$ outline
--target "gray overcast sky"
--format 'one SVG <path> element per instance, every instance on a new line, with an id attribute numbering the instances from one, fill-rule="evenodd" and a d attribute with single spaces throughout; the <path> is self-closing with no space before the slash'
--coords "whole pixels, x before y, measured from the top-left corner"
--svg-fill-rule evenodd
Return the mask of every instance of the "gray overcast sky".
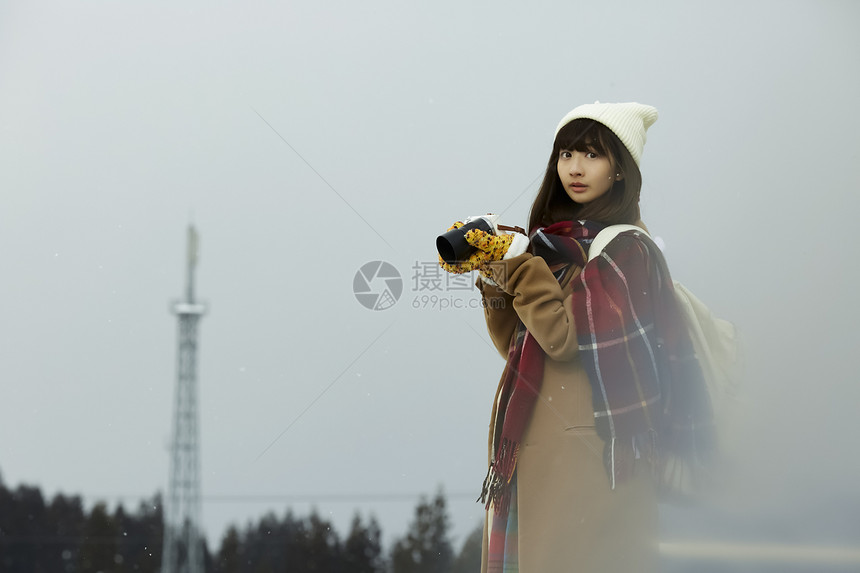
<path id="1" fill-rule="evenodd" d="M 474 305 L 474 289 L 433 292 L 419 288 L 434 260 L 434 237 L 454 220 L 476 213 L 503 211 L 503 223 L 523 225 L 560 116 L 576 105 L 596 101 L 641 101 L 661 110 L 643 156 L 643 216 L 653 233 L 663 238 L 672 273 L 744 332 L 747 398 L 738 456 L 743 487 L 773 504 L 828 494 L 858 500 L 857 415 L 858 242 L 853 228 L 859 205 L 860 4 L 851 1 L 695 2 L 383 2 L 4 2 L 0 7 L 0 294 L 0 473 L 5 484 L 35 483 L 50 495 L 59 491 L 108 498 L 121 494 L 144 497 L 166 488 L 177 330 L 167 305 L 182 294 L 185 228 L 193 220 L 202 238 L 197 294 L 212 305 L 201 326 L 200 405 L 204 495 L 320 496 L 315 506 L 344 532 L 356 507 L 380 517 L 386 538 L 404 532 L 419 493 L 431 494 L 441 483 L 449 494 L 459 540 L 482 518 L 474 500 L 484 474 L 489 407 L 504 362 L 489 347 L 480 309 L 434 309 L 425 297 L 436 293 L 449 304 Z M 372 259 L 390 261 L 404 277 L 404 292 L 394 308 L 373 312 L 362 307 L 351 293 L 355 271 Z M 209 498 L 202 509 L 213 546 L 227 526 L 285 507 L 276 500 L 229 502 Z M 272 446 L 272 442 L 334 380 L 334 385 Z M 405 494 L 407 498 L 379 503 L 366 499 L 377 494 Z"/>

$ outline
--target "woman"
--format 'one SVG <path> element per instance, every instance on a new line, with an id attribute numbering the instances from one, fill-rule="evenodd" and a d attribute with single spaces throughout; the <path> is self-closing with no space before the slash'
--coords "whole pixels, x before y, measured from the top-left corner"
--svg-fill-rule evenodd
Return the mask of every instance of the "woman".
<path id="1" fill-rule="evenodd" d="M 530 212 L 529 237 L 469 231 L 465 239 L 479 250 L 467 262 L 442 266 L 451 272 L 481 271 L 480 287 L 490 337 L 507 362 L 493 405 L 489 445 L 490 465 L 481 498 L 487 505 L 482 571 L 520 571 L 524 573 L 646 571 L 657 570 L 657 479 L 668 456 L 692 459 L 711 446 L 707 395 L 678 312 L 666 263 L 639 220 L 640 162 L 646 131 L 658 116 L 655 108 L 636 103 L 594 104 L 575 107 L 559 124 L 545 177 Z M 603 228 L 617 224 L 635 224 L 639 227 L 620 233 L 599 253 L 589 253 L 590 244 Z"/>

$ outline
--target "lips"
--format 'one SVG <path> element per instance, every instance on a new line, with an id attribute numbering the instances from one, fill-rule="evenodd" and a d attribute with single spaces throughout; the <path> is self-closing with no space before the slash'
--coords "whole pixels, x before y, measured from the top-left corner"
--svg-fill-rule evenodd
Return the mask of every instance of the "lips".
<path id="1" fill-rule="evenodd" d="M 579 183 L 573 183 L 569 185 L 571 189 L 576 192 L 581 192 L 587 189 L 587 185 Z"/>

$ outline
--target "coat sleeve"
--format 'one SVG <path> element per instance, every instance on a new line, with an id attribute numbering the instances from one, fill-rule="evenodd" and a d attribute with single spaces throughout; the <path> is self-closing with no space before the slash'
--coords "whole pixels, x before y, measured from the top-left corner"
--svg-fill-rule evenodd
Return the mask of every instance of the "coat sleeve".
<path id="1" fill-rule="evenodd" d="M 513 297 L 496 286 L 488 284 L 479 278 L 476 284 L 482 296 L 482 304 L 489 334 L 494 346 L 503 358 L 507 359 L 510 342 L 516 330 L 518 318 L 513 306 Z"/>
<path id="2" fill-rule="evenodd" d="M 582 269 L 577 268 L 568 279 L 563 289 L 543 259 L 527 253 L 507 260 L 495 262 L 490 265 L 495 282 L 499 285 L 499 289 L 511 297 L 514 311 L 547 355 L 553 360 L 570 360 L 579 353 L 573 309 L 571 284 Z"/>

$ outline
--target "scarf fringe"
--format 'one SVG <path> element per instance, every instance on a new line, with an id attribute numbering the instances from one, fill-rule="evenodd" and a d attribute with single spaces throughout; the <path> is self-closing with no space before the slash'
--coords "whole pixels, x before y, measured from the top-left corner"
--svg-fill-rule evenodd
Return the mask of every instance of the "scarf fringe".
<path id="1" fill-rule="evenodd" d="M 685 448 L 674 448 L 662 447 L 655 465 L 656 482 L 660 499 L 664 501 L 684 504 L 692 502 L 713 491 L 716 486 L 716 464 L 718 460 L 713 454 L 713 447 L 708 444 L 703 446 L 694 442 Z"/>
<path id="2" fill-rule="evenodd" d="M 503 439 L 495 459 L 491 462 L 482 487 L 482 491 L 478 500 L 483 504 L 488 511 L 492 505 L 496 514 L 503 514 L 508 512 L 511 500 L 511 484 L 516 467 L 519 444 L 507 439 Z"/>
<path id="3" fill-rule="evenodd" d="M 658 433 L 655 429 L 650 429 L 646 432 L 624 440 L 613 436 L 606 440 L 604 448 L 604 462 L 610 482 L 610 486 L 612 490 L 629 479 L 635 470 L 635 465 L 644 463 L 651 471 L 656 483 L 662 485 L 665 477 L 669 476 L 665 464 L 667 460 L 667 456 L 661 456 Z"/>
<path id="4" fill-rule="evenodd" d="M 635 462 L 637 458 L 637 448 L 635 444 L 635 438 L 621 440 L 615 437 L 612 437 L 605 441 L 604 448 L 604 464 L 609 478 L 611 490 L 615 490 L 617 485 L 623 483 L 632 475 Z"/>
<path id="5" fill-rule="evenodd" d="M 610 438 L 605 442 L 604 459 L 612 490 L 632 476 L 636 464 L 645 463 L 652 474 L 661 501 L 686 503 L 695 500 L 714 486 L 709 481 L 713 473 L 713 460 L 706 455 L 711 449 L 692 442 L 687 444 L 685 448 L 679 448 L 677 444 L 663 442 L 657 429 L 650 429 L 646 432 L 629 439 Z"/>

